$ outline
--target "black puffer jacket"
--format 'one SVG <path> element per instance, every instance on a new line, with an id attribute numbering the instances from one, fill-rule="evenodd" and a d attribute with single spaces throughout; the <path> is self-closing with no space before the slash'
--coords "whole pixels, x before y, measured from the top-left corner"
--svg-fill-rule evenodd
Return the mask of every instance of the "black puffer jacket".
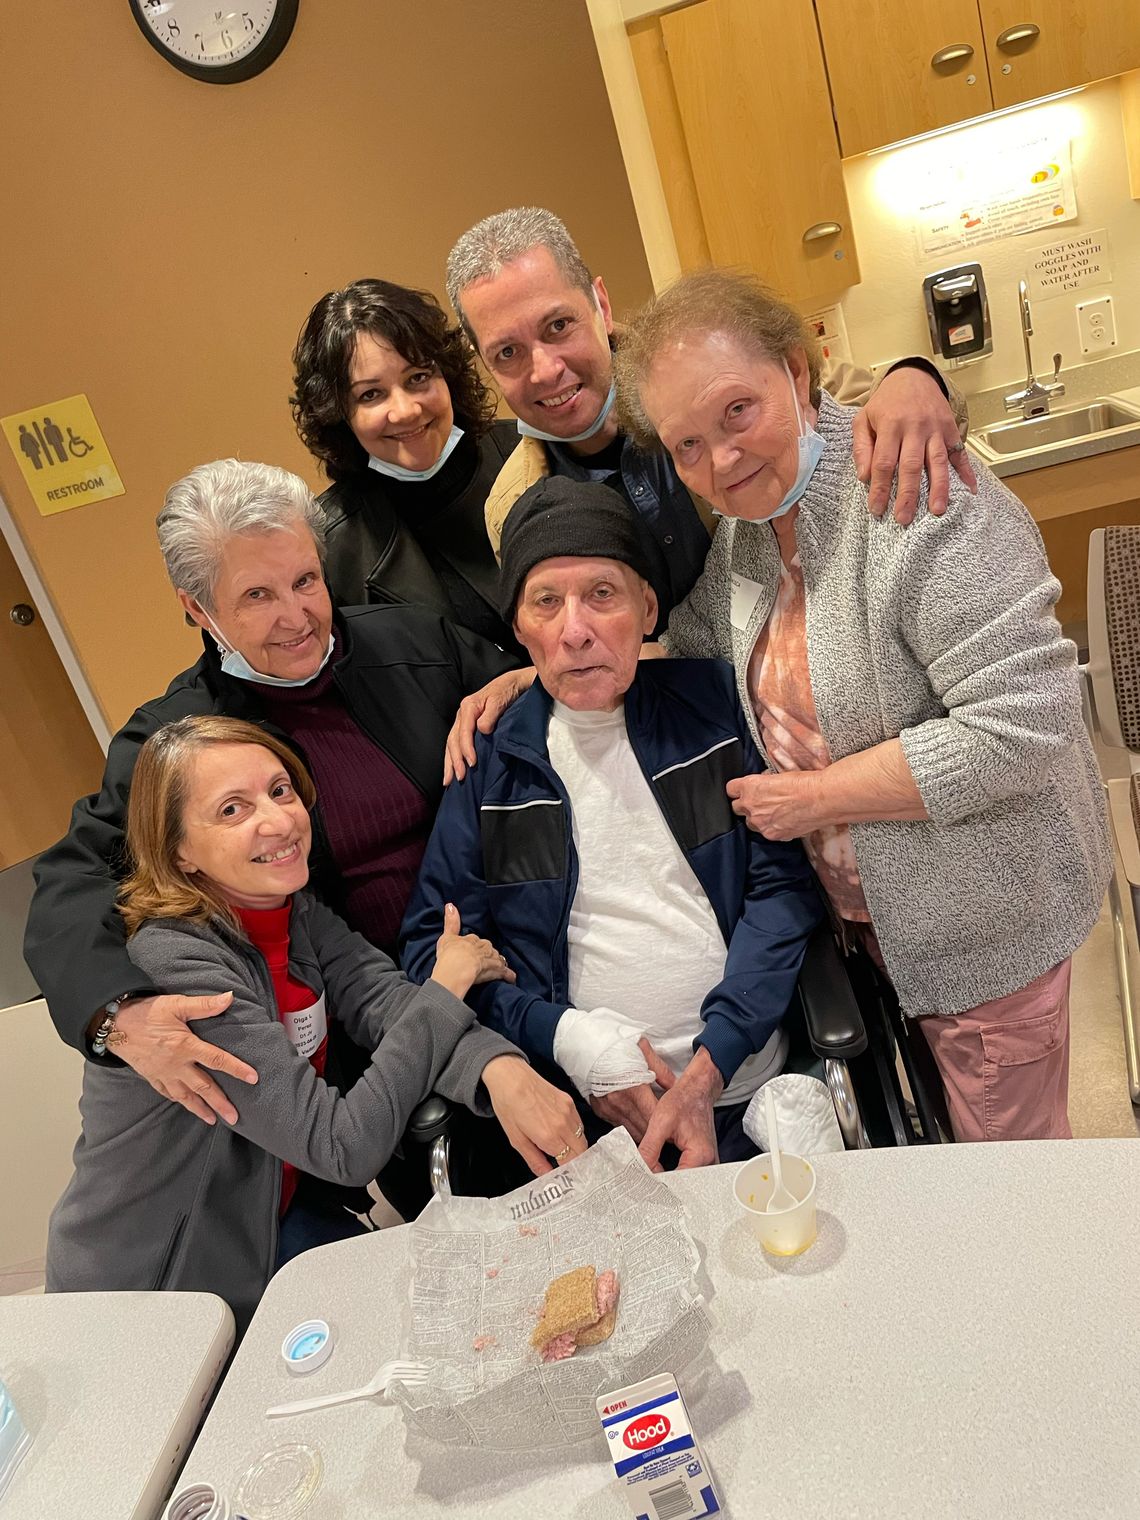
<path id="1" fill-rule="evenodd" d="M 125 864 L 124 831 L 127 798 L 139 748 L 162 725 L 185 716 L 217 713 L 265 724 L 257 687 L 222 673 L 215 644 L 205 637 L 203 658 L 173 681 L 164 695 L 139 707 L 111 742 L 101 790 L 75 804 L 69 833 L 41 856 L 34 870 L 37 884 L 25 938 L 25 957 L 48 1003 L 52 1019 L 65 1042 L 87 1053 L 86 1028 L 102 1004 L 124 993 L 160 992 L 127 956 L 124 927 L 114 902 Z M 441 796 L 444 742 L 460 700 L 517 662 L 493 645 L 429 612 L 414 607 L 356 607 L 336 614 L 338 657 L 333 666 L 335 684 L 354 720 L 436 807 Z M 309 887 L 336 911 L 340 907 L 340 876 L 331 857 L 318 806 L 314 811 Z"/>
<path id="2" fill-rule="evenodd" d="M 399 482 L 369 468 L 335 483 L 318 499 L 327 516 L 327 579 L 338 604 L 415 604 L 426 607 L 515 653 L 522 654 L 510 628 L 498 613 L 497 566 L 483 516 L 486 499 L 504 463 L 519 441 L 514 423 L 498 421 L 480 439 L 465 435 L 438 476 L 424 483 Z"/>

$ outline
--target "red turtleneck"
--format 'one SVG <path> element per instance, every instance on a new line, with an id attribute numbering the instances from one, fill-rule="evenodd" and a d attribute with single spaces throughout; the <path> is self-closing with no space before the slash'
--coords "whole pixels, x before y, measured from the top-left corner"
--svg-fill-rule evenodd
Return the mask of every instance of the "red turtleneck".
<path id="1" fill-rule="evenodd" d="M 254 946 L 266 961 L 270 974 L 279 1017 L 296 1046 L 307 1055 L 319 1076 L 324 1074 L 327 1050 L 327 1035 L 324 1011 L 324 996 L 291 976 L 288 965 L 289 945 L 289 926 L 292 902 L 290 898 L 282 907 L 273 909 L 251 909 L 240 907 L 236 909 L 242 926 Z M 297 1169 L 289 1163 L 283 1163 L 280 1212 L 283 1216 L 292 1200 L 297 1181 Z M 308 1018 L 299 1017 L 311 1011 L 318 1011 Z"/>

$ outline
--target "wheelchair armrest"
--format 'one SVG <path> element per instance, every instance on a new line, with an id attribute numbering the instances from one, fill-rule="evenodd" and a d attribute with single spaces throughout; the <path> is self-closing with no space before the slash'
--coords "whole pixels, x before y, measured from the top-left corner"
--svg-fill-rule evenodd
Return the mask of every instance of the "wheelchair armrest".
<path id="1" fill-rule="evenodd" d="M 417 1106 L 410 1119 L 405 1132 L 407 1138 L 419 1144 L 428 1144 L 446 1133 L 449 1127 L 453 1110 L 449 1102 L 433 1092 Z"/>
<path id="2" fill-rule="evenodd" d="M 802 1007 L 810 1041 L 817 1054 L 824 1058 L 845 1059 L 862 1054 L 867 1049 L 867 1036 L 860 1007 L 829 925 L 824 923 L 816 929 L 808 945 L 797 985 L 797 993 Z"/>

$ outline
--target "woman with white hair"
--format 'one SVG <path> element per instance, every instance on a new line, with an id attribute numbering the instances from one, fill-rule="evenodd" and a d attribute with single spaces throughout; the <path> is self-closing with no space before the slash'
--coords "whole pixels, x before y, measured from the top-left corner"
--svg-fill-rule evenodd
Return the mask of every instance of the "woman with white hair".
<path id="1" fill-rule="evenodd" d="M 452 713 L 463 695 L 513 663 L 499 649 L 432 613 L 413 607 L 370 607 L 334 614 L 322 570 L 323 524 L 320 509 L 299 477 L 267 465 L 226 460 L 200 466 L 170 488 L 156 526 L 167 569 L 187 618 L 203 630 L 203 656 L 159 697 L 142 705 L 112 741 L 101 791 L 77 803 L 68 835 L 41 857 L 24 950 L 62 1037 L 94 1060 L 118 1059 L 207 1123 L 236 1120 L 236 1110 L 208 1072 L 256 1081 L 252 1068 L 190 1032 L 187 1022 L 223 1012 L 225 999 L 171 995 L 132 963 L 115 902 L 123 870 L 126 803 L 139 750 L 149 735 L 177 718 L 215 714 L 252 720 L 284 739 L 313 775 L 321 801 L 313 811 L 312 890 L 370 942 L 394 958 L 399 928 L 442 791 L 441 756 Z M 410 1212 L 424 1202 L 424 1188 L 397 1168 L 380 1182 L 399 1211 Z M 550 1117 L 535 1111 L 527 1119 L 531 1141 L 547 1155 L 561 1148 L 565 1139 Z M 436 1090 L 469 1109 L 478 1106 L 470 1086 L 450 1087 L 445 1073 Z M 337 1074 L 337 1050 L 330 1047 L 330 1072 Z"/>

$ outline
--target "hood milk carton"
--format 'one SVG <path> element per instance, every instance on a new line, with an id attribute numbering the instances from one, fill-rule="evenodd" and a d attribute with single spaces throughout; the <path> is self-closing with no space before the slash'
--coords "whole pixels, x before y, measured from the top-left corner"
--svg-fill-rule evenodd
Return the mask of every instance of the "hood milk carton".
<path id="1" fill-rule="evenodd" d="M 596 1405 L 615 1471 L 636 1520 L 700 1520 L 721 1513 L 711 1478 L 692 1429 L 676 1380 L 669 1374 L 661 1374 L 596 1399 Z"/>

